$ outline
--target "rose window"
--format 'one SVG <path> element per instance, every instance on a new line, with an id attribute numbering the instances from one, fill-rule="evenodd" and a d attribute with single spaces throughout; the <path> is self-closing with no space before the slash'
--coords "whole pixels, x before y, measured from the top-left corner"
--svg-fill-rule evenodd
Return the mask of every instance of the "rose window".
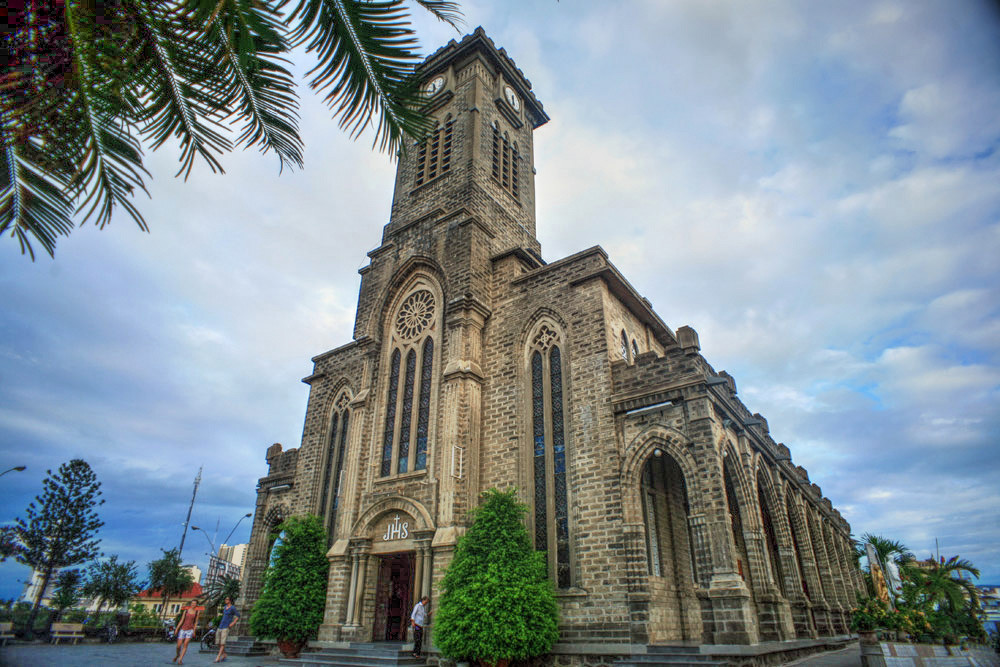
<path id="1" fill-rule="evenodd" d="M 431 322 L 434 312 L 434 299 L 432 293 L 426 290 L 419 290 L 408 296 L 401 305 L 396 321 L 396 331 L 404 339 L 413 339 L 425 330 Z"/>

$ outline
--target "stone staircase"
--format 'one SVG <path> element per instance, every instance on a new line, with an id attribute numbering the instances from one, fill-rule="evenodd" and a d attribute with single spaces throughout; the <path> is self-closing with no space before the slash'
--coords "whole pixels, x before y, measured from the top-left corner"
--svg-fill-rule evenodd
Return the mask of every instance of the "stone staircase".
<path id="1" fill-rule="evenodd" d="M 280 663 L 284 665 L 303 667 L 413 667 L 426 665 L 424 658 L 416 659 L 411 656 L 412 643 L 394 642 L 380 642 L 378 643 L 351 643 L 347 648 L 324 648 L 317 651 L 303 652 L 297 659 L 281 659 Z"/>
<path id="2" fill-rule="evenodd" d="M 709 655 L 701 654 L 698 646 L 651 646 L 647 647 L 647 654 L 635 654 L 625 659 L 619 660 L 613 664 L 617 667 L 705 667 L 716 666 L 726 664 Z"/>
<path id="3" fill-rule="evenodd" d="M 265 655 L 270 652 L 265 645 L 259 642 L 253 637 L 229 637 L 226 643 L 226 654 L 236 656 L 254 656 Z"/>

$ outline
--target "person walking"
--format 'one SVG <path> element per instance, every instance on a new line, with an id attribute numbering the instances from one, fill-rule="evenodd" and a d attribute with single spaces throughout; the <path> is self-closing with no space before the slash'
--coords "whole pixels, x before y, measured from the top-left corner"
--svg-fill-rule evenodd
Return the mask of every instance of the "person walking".
<path id="1" fill-rule="evenodd" d="M 414 629 L 414 638 L 413 657 L 417 658 L 421 657 L 423 636 L 425 626 L 428 625 L 428 611 L 430 599 L 426 594 L 418 602 L 415 606 L 411 614 L 411 623 Z"/>
<path id="2" fill-rule="evenodd" d="M 202 608 L 198 605 L 198 601 L 194 600 L 182 608 L 181 619 L 177 626 L 177 637 L 175 657 L 170 661 L 179 665 L 183 663 L 183 659 L 187 651 L 189 643 L 193 637 L 199 616 Z"/>
<path id="3" fill-rule="evenodd" d="M 225 661 L 227 657 L 225 649 L 225 646 L 229 628 L 240 616 L 230 597 L 226 597 L 221 619 L 217 630 L 216 641 L 220 647 L 216 659 L 212 662 L 220 662 Z"/>

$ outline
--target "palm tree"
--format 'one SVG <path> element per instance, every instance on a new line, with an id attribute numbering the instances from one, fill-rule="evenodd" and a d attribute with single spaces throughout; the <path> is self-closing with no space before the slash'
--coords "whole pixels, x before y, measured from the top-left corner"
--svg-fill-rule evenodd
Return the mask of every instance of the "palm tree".
<path id="1" fill-rule="evenodd" d="M 420 59 L 405 0 L 109 0 L 97 4 L 78 0 L 30 0 L 8 7 L 7 22 L 14 28 L 1 38 L 9 64 L 0 76 L 0 232 L 9 233 L 34 260 L 33 240 L 53 256 L 57 237 L 71 232 L 75 218 L 104 227 L 119 206 L 145 231 L 146 224 L 132 197 L 139 191 L 146 192 L 142 150 L 176 141 L 181 150 L 179 175 L 189 176 L 196 158 L 222 173 L 221 155 L 239 145 L 276 153 L 280 167 L 303 165 L 295 81 L 286 66 L 291 48 L 302 46 L 317 57 L 309 85 L 322 94 L 343 128 L 355 137 L 373 125 L 378 148 L 395 153 L 405 135 L 419 137 L 429 128 L 414 70 Z M 457 28 L 461 16 L 457 3 L 447 0 L 415 0 L 418 5 Z M 234 142 L 229 131 L 234 124 L 240 129 Z"/>
<path id="2" fill-rule="evenodd" d="M 876 535 L 867 533 L 862 536 L 861 542 L 856 544 L 855 549 L 857 559 L 866 556 L 866 545 L 871 545 L 884 566 L 891 558 L 898 566 L 914 559 L 914 554 L 903 543 Z"/>
<path id="3" fill-rule="evenodd" d="M 968 599 L 975 608 L 979 606 L 978 594 L 973 582 L 960 576 L 965 573 L 978 578 L 981 572 L 969 561 L 955 556 L 944 562 L 930 560 L 917 566 L 909 567 L 906 574 L 913 585 L 913 590 L 918 602 L 932 609 L 943 607 L 952 610 L 961 610 Z"/>
<path id="4" fill-rule="evenodd" d="M 226 575 L 213 579 L 205 589 L 205 594 L 208 608 L 217 609 L 224 601 L 228 597 L 235 603 L 240 593 L 241 583 L 239 578 Z"/>

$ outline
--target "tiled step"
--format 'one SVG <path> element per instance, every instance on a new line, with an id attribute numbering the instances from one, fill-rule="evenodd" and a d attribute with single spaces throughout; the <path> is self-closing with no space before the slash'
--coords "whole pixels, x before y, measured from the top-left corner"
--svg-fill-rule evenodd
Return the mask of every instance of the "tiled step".
<path id="1" fill-rule="evenodd" d="M 427 664 L 423 658 L 418 659 L 411 656 L 412 645 L 399 642 L 391 643 L 352 643 L 348 648 L 324 648 L 317 651 L 302 654 L 297 659 L 281 659 L 281 664 L 299 667 L 419 667 Z"/>
<path id="2" fill-rule="evenodd" d="M 614 662 L 615 667 L 706 667 L 725 664 L 712 656 L 701 654 L 698 646 L 647 646 L 647 654 L 636 654 L 624 659 Z"/>

